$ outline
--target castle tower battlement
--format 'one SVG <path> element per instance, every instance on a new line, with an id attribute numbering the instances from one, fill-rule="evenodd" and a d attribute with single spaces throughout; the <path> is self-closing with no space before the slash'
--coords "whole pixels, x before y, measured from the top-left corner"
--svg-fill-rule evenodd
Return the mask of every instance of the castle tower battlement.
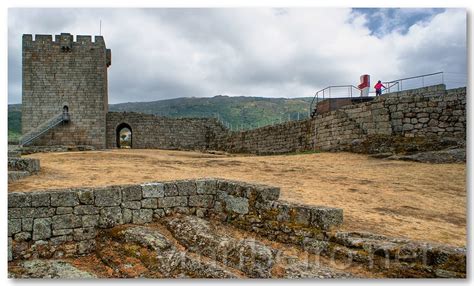
<path id="1" fill-rule="evenodd" d="M 24 34 L 22 41 L 22 73 L 23 77 L 22 88 L 22 133 L 26 134 L 58 114 L 66 107 L 70 114 L 70 122 L 57 127 L 49 131 L 33 144 L 38 145 L 90 145 L 100 148 L 104 148 L 106 143 L 106 115 L 108 108 L 107 68 L 111 65 L 111 52 L 106 47 L 103 36 L 95 36 L 92 42 L 92 36 L 82 35 L 77 35 L 75 41 L 73 34 L 63 33 L 54 37 L 50 35 L 38 35 Z"/>

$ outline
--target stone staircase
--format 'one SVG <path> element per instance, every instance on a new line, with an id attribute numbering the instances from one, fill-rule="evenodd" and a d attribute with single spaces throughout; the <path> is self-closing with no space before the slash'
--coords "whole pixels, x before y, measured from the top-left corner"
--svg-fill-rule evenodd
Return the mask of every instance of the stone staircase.
<path id="1" fill-rule="evenodd" d="M 26 146 L 30 144 L 37 139 L 50 130 L 54 128 L 60 124 L 69 122 L 70 114 L 68 113 L 61 112 L 61 113 L 54 116 L 37 127 L 24 135 L 22 137 L 20 140 L 20 145 L 25 146 Z"/>

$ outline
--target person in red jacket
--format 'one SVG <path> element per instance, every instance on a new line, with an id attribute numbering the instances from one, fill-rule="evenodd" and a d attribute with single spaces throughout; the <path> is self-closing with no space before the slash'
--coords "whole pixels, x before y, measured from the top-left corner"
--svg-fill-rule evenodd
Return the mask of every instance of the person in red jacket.
<path id="1" fill-rule="evenodd" d="M 376 91 L 376 96 L 380 96 L 382 93 L 382 87 L 385 88 L 385 86 L 381 83 L 380 79 L 374 87 Z"/>

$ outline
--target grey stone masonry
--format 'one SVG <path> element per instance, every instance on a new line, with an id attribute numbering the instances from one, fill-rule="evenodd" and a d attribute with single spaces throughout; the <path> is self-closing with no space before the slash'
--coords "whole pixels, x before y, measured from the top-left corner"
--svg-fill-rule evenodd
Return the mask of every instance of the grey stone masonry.
<path id="1" fill-rule="evenodd" d="M 34 144 L 39 145 L 89 145 L 99 148 L 106 148 L 106 114 L 108 110 L 108 98 L 107 69 L 110 64 L 110 50 L 107 50 L 104 40 L 102 36 L 95 36 L 94 41 L 91 36 L 85 36 L 77 35 L 75 41 L 73 35 L 67 34 L 53 35 L 33 35 L 25 34 L 22 41 L 22 133 L 25 134 L 62 112 L 64 105 L 68 107 L 70 118 L 69 123 L 57 126 L 39 138 Z"/>
<path id="2" fill-rule="evenodd" d="M 122 124 L 127 124 L 132 129 L 132 148 L 151 149 L 192 150 L 203 150 L 208 149 L 217 150 L 216 137 L 226 134 L 227 129 L 214 118 L 170 118 L 147 114 L 131 112 L 109 112 L 107 115 L 107 148 L 117 148 L 117 135 L 120 130 L 116 129 Z"/>
<path id="3" fill-rule="evenodd" d="M 461 88 L 446 90 L 444 85 L 436 85 L 427 87 L 404 91 L 385 94 L 369 102 L 347 105 L 335 110 L 318 115 L 310 119 L 289 122 L 245 131 L 220 133 L 216 138 L 217 149 L 234 153 L 273 154 L 320 150 L 327 151 L 350 150 L 351 144 L 358 141 L 363 141 L 372 136 L 430 137 L 437 137 L 438 141 L 447 138 L 455 138 L 466 141 L 466 88 Z"/>
<path id="4" fill-rule="evenodd" d="M 14 243 L 34 243 L 42 241 L 56 245 L 67 243 L 86 243 L 95 237 L 98 229 L 109 228 L 126 223 L 141 224 L 149 223 L 166 215 L 177 213 L 196 215 L 203 217 L 218 217 L 238 226 L 242 219 L 255 229 L 264 230 L 268 228 L 255 220 L 255 216 L 266 216 L 269 221 L 277 224 L 289 222 L 292 218 L 286 217 L 285 212 L 295 212 L 291 209 L 298 210 L 298 218 L 294 222 L 299 225 L 321 229 L 327 229 L 342 223 L 342 209 L 294 205 L 278 201 L 280 190 L 276 187 L 212 178 L 193 180 L 182 180 L 167 182 L 154 182 L 135 185 L 111 186 L 87 189 L 75 189 L 40 191 L 24 193 L 16 192 L 8 194 L 8 235 Z M 13 246 L 13 259 L 19 255 Z M 282 209 L 282 205 L 288 206 Z"/>

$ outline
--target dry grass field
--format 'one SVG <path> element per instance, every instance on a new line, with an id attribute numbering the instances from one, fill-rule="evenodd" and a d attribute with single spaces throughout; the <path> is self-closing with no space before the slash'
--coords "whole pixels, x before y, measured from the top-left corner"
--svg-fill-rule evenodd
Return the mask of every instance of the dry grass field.
<path id="1" fill-rule="evenodd" d="M 285 200 L 309 204 L 332 206 L 344 209 L 344 230 L 366 231 L 393 236 L 399 236 L 428 241 L 445 243 L 462 246 L 466 246 L 466 164 L 429 164 L 373 159 L 366 156 L 348 153 L 325 153 L 294 155 L 266 156 L 235 156 L 217 155 L 194 152 L 151 150 L 121 150 L 35 154 L 27 156 L 41 160 L 41 173 L 9 184 L 9 191 L 29 191 L 43 189 L 96 186 L 116 184 L 139 183 L 148 181 L 206 177 L 217 177 L 269 184 L 281 187 L 282 191 L 281 198 Z"/>

